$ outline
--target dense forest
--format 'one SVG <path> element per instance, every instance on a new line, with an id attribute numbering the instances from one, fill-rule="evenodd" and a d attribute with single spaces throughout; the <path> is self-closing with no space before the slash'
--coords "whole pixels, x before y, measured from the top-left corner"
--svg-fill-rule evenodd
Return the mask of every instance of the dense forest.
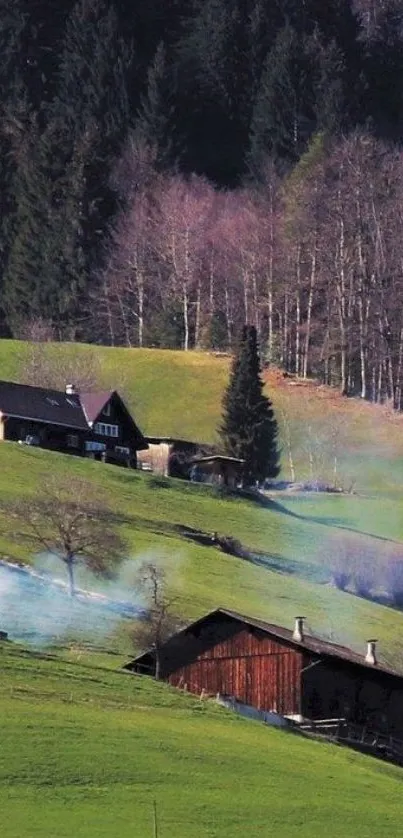
<path id="1" fill-rule="evenodd" d="M 0 227 L 1 335 L 39 339 L 83 340 L 100 343 L 230 350 L 244 322 L 256 326 L 265 361 L 281 364 L 285 370 L 341 386 L 342 392 L 403 407 L 403 12 L 401 0 L 186 0 L 150 0 L 146 3 L 111 0 L 0 0 L 0 172 L 2 213 Z"/>

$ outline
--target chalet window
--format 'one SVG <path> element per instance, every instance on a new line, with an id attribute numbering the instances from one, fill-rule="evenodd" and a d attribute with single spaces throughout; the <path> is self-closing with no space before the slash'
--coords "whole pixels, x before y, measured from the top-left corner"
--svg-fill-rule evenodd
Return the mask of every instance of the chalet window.
<path id="1" fill-rule="evenodd" d="M 121 446 L 117 445 L 115 448 L 116 453 L 128 456 L 130 455 L 130 448 L 125 446 Z"/>
<path id="2" fill-rule="evenodd" d="M 85 444 L 85 451 L 88 452 L 94 452 L 101 453 L 105 451 L 106 449 L 106 444 L 95 441 L 86 441 Z"/>
<path id="3" fill-rule="evenodd" d="M 103 411 L 103 415 L 108 416 L 108 418 L 111 414 L 111 405 L 109 401 L 105 406 Z"/>
<path id="4" fill-rule="evenodd" d="M 78 435 L 72 434 L 68 434 L 67 437 L 67 445 L 69 448 L 73 448 L 77 449 L 79 446 L 79 439 Z"/>
<path id="5" fill-rule="evenodd" d="M 107 436 L 117 438 L 119 435 L 119 429 L 118 425 L 109 424 L 105 423 L 95 423 L 94 428 L 94 432 L 102 436 Z"/>

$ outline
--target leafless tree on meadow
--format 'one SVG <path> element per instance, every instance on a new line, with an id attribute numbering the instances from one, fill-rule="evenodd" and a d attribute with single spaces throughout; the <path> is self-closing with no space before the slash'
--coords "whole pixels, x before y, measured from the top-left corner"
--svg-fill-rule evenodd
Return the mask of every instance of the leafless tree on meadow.
<path id="1" fill-rule="evenodd" d="M 75 571 L 80 564 L 96 574 L 108 578 L 113 573 L 119 562 L 124 557 L 127 547 L 126 542 L 117 528 L 114 514 L 98 488 L 88 481 L 70 475 L 65 477 L 49 477 L 33 497 L 13 505 L 9 511 L 18 524 L 17 538 L 22 539 L 37 553 L 45 551 L 54 556 L 66 567 L 69 593 L 73 597 L 75 593 Z"/>
<path id="2" fill-rule="evenodd" d="M 155 657 L 155 677 L 157 681 L 160 677 L 161 671 L 161 650 L 164 643 L 184 625 L 178 615 L 178 598 L 169 591 L 165 569 L 155 561 L 144 561 L 140 566 L 136 574 L 135 585 L 136 593 L 140 596 L 141 602 L 145 609 L 145 615 L 136 621 L 131 632 L 132 641 L 135 647 L 144 651 L 148 649 L 152 650 Z"/>
<path id="3" fill-rule="evenodd" d="M 33 341 L 20 345 L 18 363 L 18 380 L 22 383 L 34 386 L 64 391 L 66 384 L 70 383 L 74 385 L 78 391 L 87 392 L 100 388 L 101 376 L 101 364 L 99 355 L 94 347 L 88 346 L 82 346 L 73 343 L 65 344 L 47 340 L 39 342 Z"/>

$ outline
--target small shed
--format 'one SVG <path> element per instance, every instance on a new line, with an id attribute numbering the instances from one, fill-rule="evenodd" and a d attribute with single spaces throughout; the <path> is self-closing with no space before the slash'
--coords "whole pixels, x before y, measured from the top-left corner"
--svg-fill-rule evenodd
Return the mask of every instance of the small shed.
<path id="1" fill-rule="evenodd" d="M 375 641 L 370 640 L 362 655 L 346 647 L 331 643 L 305 633 L 303 618 L 298 617 L 292 630 L 220 608 L 201 618 L 170 638 L 160 652 L 160 676 L 174 686 L 184 688 L 195 694 L 228 696 L 245 705 L 266 712 L 275 712 L 295 721 L 341 719 L 359 725 L 369 725 L 374 730 L 403 739 L 403 674 L 377 663 Z M 130 661 L 125 668 L 136 673 L 155 674 L 155 653 L 151 650 Z"/>
<path id="2" fill-rule="evenodd" d="M 242 480 L 242 476 L 244 460 L 220 454 L 192 458 L 193 465 L 190 476 L 196 482 L 204 482 L 221 485 L 231 488 L 236 488 Z"/>
<path id="3" fill-rule="evenodd" d="M 148 446 L 147 450 L 138 452 L 138 467 L 143 470 L 152 472 L 159 475 L 188 478 L 190 470 L 194 461 L 194 457 L 202 451 L 205 453 L 211 451 L 211 446 L 193 441 L 165 436 L 146 436 L 146 441 Z"/>

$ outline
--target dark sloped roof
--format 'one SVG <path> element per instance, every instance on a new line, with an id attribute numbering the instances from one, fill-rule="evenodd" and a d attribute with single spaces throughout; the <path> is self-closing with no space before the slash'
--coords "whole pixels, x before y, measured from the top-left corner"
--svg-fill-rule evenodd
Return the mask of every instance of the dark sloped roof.
<path id="1" fill-rule="evenodd" d="M 147 435 L 145 438 L 148 443 L 155 444 L 165 443 L 170 444 L 178 444 L 193 447 L 201 445 L 197 442 L 176 437 L 164 436 L 151 436 Z"/>
<path id="2" fill-rule="evenodd" d="M 223 608 L 218 608 L 185 627 L 174 637 L 178 637 L 195 627 L 220 615 L 227 616 L 235 620 L 257 628 L 270 635 L 285 641 L 294 647 L 321 655 L 346 661 L 352 664 L 357 665 L 376 672 L 380 672 L 401 678 L 403 677 L 403 673 L 380 664 L 374 665 L 366 662 L 364 655 L 360 655 L 348 647 L 343 646 L 325 641 L 310 635 L 305 635 L 303 641 L 299 642 L 293 639 L 293 631 L 286 628 L 251 617 Z M 138 662 L 152 654 L 152 650 L 148 650 L 127 664 L 125 668 L 130 668 L 134 663 Z"/>
<path id="3" fill-rule="evenodd" d="M 360 655 L 349 647 L 344 646 L 332 643 L 310 635 L 305 635 L 302 642 L 295 641 L 293 638 L 293 631 L 288 629 L 253 618 L 225 609 L 217 609 L 217 612 L 225 614 L 237 620 L 243 621 L 272 635 L 285 640 L 293 645 L 297 648 L 301 648 L 315 653 L 346 660 L 352 663 L 374 670 L 383 672 L 401 677 L 403 677 L 403 673 L 393 669 L 386 667 L 381 664 L 374 665 L 366 662 L 364 654 Z"/>
<path id="4" fill-rule="evenodd" d="M 50 424 L 55 424 L 74 429 L 88 430 L 88 424 L 77 394 L 69 395 L 62 391 L 42 388 L 5 381 L 0 381 L 0 411 L 6 415 L 26 419 L 30 419 Z"/>
<path id="5" fill-rule="evenodd" d="M 115 391 L 99 391 L 95 392 L 79 393 L 79 398 L 88 422 L 89 423 L 93 423 L 101 412 L 112 396 Z"/>
<path id="6" fill-rule="evenodd" d="M 246 461 L 243 459 L 237 458 L 224 455 L 220 454 L 211 455 L 192 458 L 194 463 L 205 464 L 213 463 L 217 462 L 227 464 L 225 463 L 241 465 Z"/>

